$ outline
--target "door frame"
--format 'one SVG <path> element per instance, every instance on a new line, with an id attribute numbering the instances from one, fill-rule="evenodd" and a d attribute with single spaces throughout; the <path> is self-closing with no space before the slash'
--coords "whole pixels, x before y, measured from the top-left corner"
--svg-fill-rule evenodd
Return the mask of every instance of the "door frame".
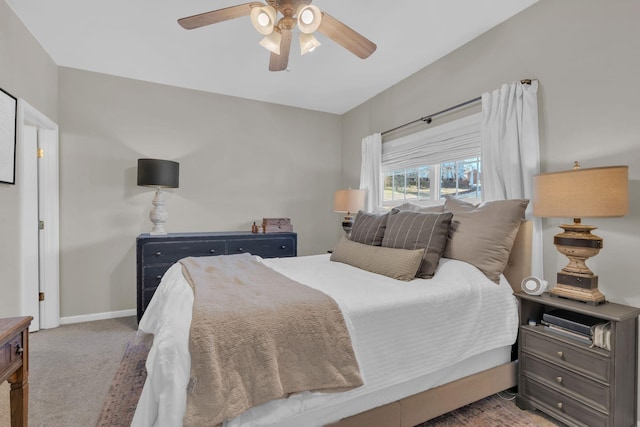
<path id="1" fill-rule="evenodd" d="M 58 125 L 22 99 L 18 99 L 17 126 L 17 157 L 18 169 L 17 174 L 20 205 L 20 245 L 19 249 L 21 309 L 23 315 L 31 315 L 40 322 L 32 322 L 31 330 L 54 328 L 60 325 L 59 257 L 59 167 L 58 163 L 59 135 Z M 44 150 L 44 157 L 32 162 L 36 152 L 27 153 L 25 149 L 24 126 L 32 126 L 37 128 L 38 136 L 38 147 Z M 45 227 L 40 232 L 40 242 L 33 238 L 33 229 L 38 227 L 38 220 L 44 221 Z M 38 205 L 43 208 L 44 218 L 39 218 Z M 38 294 L 42 291 L 45 295 L 44 301 L 38 301 Z M 38 198 L 34 204 L 34 193 Z"/>

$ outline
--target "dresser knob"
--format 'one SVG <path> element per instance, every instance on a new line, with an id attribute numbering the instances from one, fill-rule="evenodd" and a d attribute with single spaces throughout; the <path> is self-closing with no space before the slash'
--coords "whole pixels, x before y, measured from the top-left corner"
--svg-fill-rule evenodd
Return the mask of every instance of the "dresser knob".
<path id="1" fill-rule="evenodd" d="M 559 377 L 556 377 L 556 381 L 559 383 L 562 383 L 563 379 L 561 376 L 557 376 Z"/>
<path id="2" fill-rule="evenodd" d="M 211 254 L 212 252 L 212 254 L 216 252 L 215 249 L 211 249 L 210 252 Z"/>
<path id="3" fill-rule="evenodd" d="M 156 252 L 155 255 L 157 256 L 161 256 L 162 254 L 162 252 Z"/>
<path id="4" fill-rule="evenodd" d="M 563 404 L 560 402 L 559 401 L 556 405 L 558 409 L 563 409 Z"/>
<path id="5" fill-rule="evenodd" d="M 16 354 L 20 356 L 21 355 L 23 354 L 24 350 L 24 349 L 21 345 L 17 343 L 16 346 Z"/>
<path id="6" fill-rule="evenodd" d="M 286 249 L 286 245 L 283 245 L 279 248 L 282 249 L 284 249 L 282 250 Z"/>
<path id="7" fill-rule="evenodd" d="M 558 351 L 557 354 L 558 357 L 562 359 L 564 355 L 562 351 Z"/>
<path id="8" fill-rule="evenodd" d="M 245 250 L 241 247 L 240 247 L 236 250 L 239 252 L 243 252 Z"/>
<path id="9" fill-rule="evenodd" d="M 160 280 L 162 277 L 162 275 L 158 275 L 157 274 L 156 279 Z"/>

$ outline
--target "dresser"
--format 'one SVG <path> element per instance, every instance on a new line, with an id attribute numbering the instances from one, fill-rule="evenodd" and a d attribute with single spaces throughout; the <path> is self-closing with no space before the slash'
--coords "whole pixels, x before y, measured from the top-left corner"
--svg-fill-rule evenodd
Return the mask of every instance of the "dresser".
<path id="1" fill-rule="evenodd" d="M 637 426 L 638 320 L 640 309 L 610 302 L 595 307 L 582 302 L 552 297 L 546 293 L 539 296 L 516 293 L 520 301 L 519 358 L 518 393 L 515 404 L 522 409 L 537 409 L 570 426 L 611 427 L 624 427 Z M 550 332 L 541 324 L 543 314 L 554 309 L 562 309 L 600 319 L 604 322 L 611 322 L 611 349 L 607 350 Z M 530 326 L 529 321 L 536 322 Z"/>
<path id="2" fill-rule="evenodd" d="M 0 319 L 0 383 L 7 380 L 11 383 L 10 398 L 11 427 L 26 427 L 28 423 L 28 340 L 29 336 L 28 329 L 33 318 L 31 316 Z"/>
<path id="3" fill-rule="evenodd" d="M 220 232 L 195 232 L 193 233 L 170 233 L 166 235 L 158 235 L 142 234 L 137 237 L 136 247 L 137 257 L 137 317 L 139 321 L 167 269 L 180 259 L 187 257 L 210 256 L 249 253 L 265 258 L 284 257 L 293 257 L 297 255 L 297 233 L 280 233 Z"/>

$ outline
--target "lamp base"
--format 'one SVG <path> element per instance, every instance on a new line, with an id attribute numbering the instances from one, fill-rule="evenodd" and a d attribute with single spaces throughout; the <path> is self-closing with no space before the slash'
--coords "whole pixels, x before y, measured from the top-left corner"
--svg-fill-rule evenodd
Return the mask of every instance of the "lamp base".
<path id="1" fill-rule="evenodd" d="M 165 208 L 165 201 L 163 195 L 163 193 L 159 187 L 155 194 L 154 198 L 152 202 L 153 206 L 154 206 L 150 212 L 149 217 L 153 225 L 150 235 L 166 235 L 167 233 L 164 227 L 164 223 L 168 220 L 168 213 Z"/>
<path id="2" fill-rule="evenodd" d="M 601 293 L 598 289 L 586 289 L 569 285 L 558 283 L 555 287 L 551 289 L 550 294 L 553 297 L 561 297 L 584 302 L 593 305 L 598 305 L 606 302 L 605 295 Z"/>
<path id="3" fill-rule="evenodd" d="M 347 237 L 349 237 L 351 232 L 352 227 L 354 222 L 354 218 L 350 215 L 346 215 L 343 220 L 342 223 L 343 230 L 344 230 Z"/>
<path id="4" fill-rule="evenodd" d="M 560 226 L 565 231 L 554 236 L 554 243 L 558 251 L 569 258 L 569 262 L 557 275 L 557 285 L 549 292 L 553 296 L 562 297 L 595 305 L 606 302 L 605 296 L 598 289 L 598 276 L 591 271 L 586 264 L 586 260 L 598 254 L 603 245 L 602 238 L 591 233 L 596 227 L 581 224 L 579 219 L 574 219 L 574 224 L 564 224 Z"/>

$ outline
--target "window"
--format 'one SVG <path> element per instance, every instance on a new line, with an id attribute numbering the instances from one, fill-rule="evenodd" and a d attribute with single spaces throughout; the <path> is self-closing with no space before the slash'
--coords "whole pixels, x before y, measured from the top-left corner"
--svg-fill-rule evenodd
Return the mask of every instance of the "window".
<path id="1" fill-rule="evenodd" d="M 420 204 L 431 204 L 448 196 L 460 198 L 480 199 L 482 194 L 481 179 L 482 173 L 480 151 L 480 113 L 385 143 L 382 149 L 383 194 L 382 206 L 395 206 L 405 201 Z"/>
<path id="2" fill-rule="evenodd" d="M 432 165 L 427 165 L 414 168 L 401 169 L 385 172 L 384 179 L 383 206 L 393 206 L 405 201 L 417 203 L 436 201 L 448 196 L 477 199 L 481 199 L 481 157 L 474 157 L 460 161 L 453 161 Z"/>

